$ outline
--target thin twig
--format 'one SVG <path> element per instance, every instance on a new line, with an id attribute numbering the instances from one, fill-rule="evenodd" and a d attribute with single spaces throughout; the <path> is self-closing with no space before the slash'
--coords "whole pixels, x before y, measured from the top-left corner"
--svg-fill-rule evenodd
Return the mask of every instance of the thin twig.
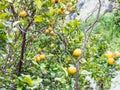
<path id="1" fill-rule="evenodd" d="M 93 10 L 90 14 L 85 20 L 85 22 L 86 24 L 88 20 L 96 11 L 97 9 L 98 11 L 98 4 L 96 4 L 95 8 Z"/>
<path id="2" fill-rule="evenodd" d="M 84 31 L 84 40 L 83 47 L 82 54 L 80 58 L 80 60 L 79 58 L 77 62 L 76 60 L 76 68 L 77 70 L 75 80 L 74 90 L 79 90 L 79 72 L 81 61 L 82 57 L 83 58 L 86 51 L 87 41 L 88 41 L 87 32 L 91 30 L 95 25 L 98 21 L 100 17 L 101 5 L 101 0 L 99 0 L 99 5 L 98 12 L 96 18 L 96 19 L 91 26 L 90 26 L 85 30 Z"/>
<path id="3" fill-rule="evenodd" d="M 101 6 L 101 0 L 99 0 L 99 5 L 98 12 L 96 18 L 96 19 L 91 26 L 90 26 L 85 30 L 84 31 L 84 40 L 83 47 L 82 54 L 79 60 L 80 63 L 80 61 L 84 56 L 86 49 L 88 39 L 87 41 L 88 37 L 87 39 L 87 32 L 91 30 L 92 30 L 92 29 L 99 20 L 100 16 Z"/>

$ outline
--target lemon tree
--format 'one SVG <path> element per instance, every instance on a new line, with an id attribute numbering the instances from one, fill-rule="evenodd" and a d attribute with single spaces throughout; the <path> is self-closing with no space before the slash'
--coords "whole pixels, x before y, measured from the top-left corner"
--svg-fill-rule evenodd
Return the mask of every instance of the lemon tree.
<path id="1" fill-rule="evenodd" d="M 120 15 L 119 9 L 112 10 L 113 12 L 105 14 L 104 16 L 99 12 L 101 8 L 101 4 L 99 0 L 99 6 L 97 15 L 91 16 L 85 22 L 82 20 L 77 18 L 69 20 L 69 16 L 72 17 L 80 14 L 79 9 L 78 0 L 2 0 L 0 9 L 1 14 L 0 15 L 0 56 L 1 54 L 0 61 L 0 89 L 11 90 L 76 90 L 91 89 L 95 89 L 91 85 L 91 81 L 86 79 L 88 77 L 92 78 L 96 84 L 96 89 L 109 90 L 111 83 L 111 79 L 116 75 L 112 74 L 116 71 L 119 71 L 120 68 L 118 63 L 120 56 L 120 45 L 119 47 L 120 40 L 119 31 L 120 33 L 119 23 L 120 23 L 119 19 Z M 118 2 L 114 2 L 119 6 Z"/>

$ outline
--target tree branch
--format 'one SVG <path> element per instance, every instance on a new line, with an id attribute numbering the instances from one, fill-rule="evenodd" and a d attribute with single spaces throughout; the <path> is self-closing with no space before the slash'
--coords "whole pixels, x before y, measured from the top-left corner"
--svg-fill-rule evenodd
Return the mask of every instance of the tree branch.
<path id="1" fill-rule="evenodd" d="M 96 19 L 91 26 L 90 26 L 85 30 L 84 31 L 84 40 L 82 53 L 81 57 L 77 60 L 79 61 L 76 61 L 76 68 L 77 70 L 75 80 L 74 90 L 79 90 L 79 72 L 81 60 L 83 58 L 86 51 L 87 42 L 89 38 L 87 36 L 87 32 L 91 30 L 92 30 L 92 29 L 98 21 L 100 17 L 101 5 L 101 0 L 99 0 L 99 5 L 98 12 L 96 18 Z"/>
<path id="2" fill-rule="evenodd" d="M 82 54 L 79 60 L 79 63 L 80 61 L 84 56 L 86 50 L 87 42 L 89 38 L 87 36 L 87 32 L 91 30 L 92 30 L 92 29 L 99 20 L 100 16 L 101 6 L 101 0 L 99 0 L 99 5 L 98 12 L 96 18 L 96 19 L 91 26 L 90 26 L 85 30 L 84 31 L 84 40 L 83 47 Z"/>

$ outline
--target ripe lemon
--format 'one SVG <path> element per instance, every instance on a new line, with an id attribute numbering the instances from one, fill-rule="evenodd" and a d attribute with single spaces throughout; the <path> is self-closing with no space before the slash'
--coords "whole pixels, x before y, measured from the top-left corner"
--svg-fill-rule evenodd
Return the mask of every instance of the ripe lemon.
<path id="1" fill-rule="evenodd" d="M 116 51 L 115 53 L 115 57 L 120 57 L 120 52 Z"/>
<path id="2" fill-rule="evenodd" d="M 36 60 L 38 63 L 41 59 L 40 56 L 36 56 Z"/>
<path id="3" fill-rule="evenodd" d="M 108 60 L 108 64 L 111 65 L 113 65 L 115 61 L 114 60 L 113 58 L 109 58 Z"/>
<path id="4" fill-rule="evenodd" d="M 38 48 L 38 53 L 41 53 L 42 51 L 42 49 L 40 48 Z"/>
<path id="5" fill-rule="evenodd" d="M 49 29 L 46 29 L 45 32 L 45 34 L 49 34 L 50 33 Z"/>
<path id="6" fill-rule="evenodd" d="M 52 31 L 52 27 L 50 27 L 48 29 L 50 33 Z"/>
<path id="7" fill-rule="evenodd" d="M 52 30 L 50 33 L 51 35 L 55 33 L 53 32 Z"/>
<path id="8" fill-rule="evenodd" d="M 108 59 L 113 57 L 113 53 L 109 51 L 109 53 L 108 51 L 105 55 Z"/>
<path id="9" fill-rule="evenodd" d="M 71 74 L 75 74 L 76 72 L 76 67 L 72 66 L 68 68 L 68 72 Z"/>
<path id="10" fill-rule="evenodd" d="M 75 49 L 73 53 L 73 56 L 79 57 L 82 53 L 83 52 L 79 49 Z"/>
<path id="11" fill-rule="evenodd" d="M 72 13 L 73 12 L 74 12 L 73 8 L 71 6 L 70 8 L 69 6 L 68 11 Z"/>
<path id="12" fill-rule="evenodd" d="M 45 55 L 40 55 L 40 59 L 42 60 L 45 59 Z"/>
<path id="13" fill-rule="evenodd" d="M 26 11 L 25 12 L 24 10 L 20 12 L 19 15 L 21 17 L 26 17 L 27 14 Z"/>

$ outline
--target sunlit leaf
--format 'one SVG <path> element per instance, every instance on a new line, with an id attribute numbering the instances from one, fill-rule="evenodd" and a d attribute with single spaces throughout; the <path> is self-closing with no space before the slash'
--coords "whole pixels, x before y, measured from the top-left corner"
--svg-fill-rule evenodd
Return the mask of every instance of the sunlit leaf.
<path id="1" fill-rule="evenodd" d="M 39 23 L 42 22 L 42 16 L 40 15 L 36 15 L 34 18 L 34 22 L 38 23 L 37 22 Z"/>
<path id="2" fill-rule="evenodd" d="M 0 24 L 0 28 L 4 28 L 4 25 L 1 21 Z"/>
<path id="3" fill-rule="evenodd" d="M 8 15 L 8 13 L 1 13 L 0 15 L 0 19 L 3 19 L 7 17 Z"/>
<path id="4" fill-rule="evenodd" d="M 35 3 L 38 10 L 39 9 L 40 11 L 42 4 L 41 0 L 34 0 Z"/>
<path id="5" fill-rule="evenodd" d="M 27 83 L 30 87 L 31 86 L 33 85 L 32 77 L 31 79 L 30 75 L 23 75 L 24 79 L 23 77 L 23 82 Z"/>

